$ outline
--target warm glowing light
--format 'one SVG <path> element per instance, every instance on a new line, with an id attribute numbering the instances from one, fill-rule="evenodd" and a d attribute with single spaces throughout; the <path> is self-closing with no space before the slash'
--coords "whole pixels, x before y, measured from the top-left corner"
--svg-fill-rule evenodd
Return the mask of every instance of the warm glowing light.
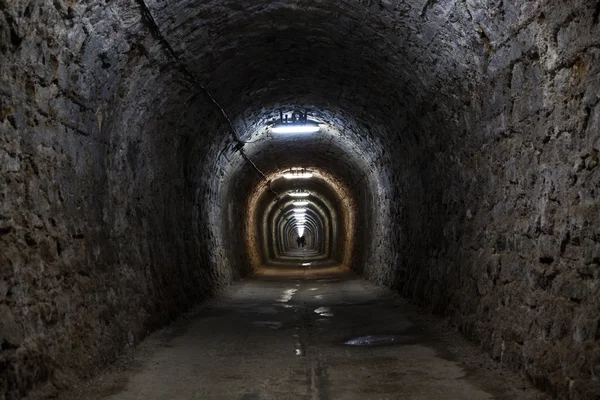
<path id="1" fill-rule="evenodd" d="M 294 204 L 292 205 L 299 207 L 308 205 L 310 203 L 307 201 L 297 201 L 292 203 Z"/>
<path id="2" fill-rule="evenodd" d="M 319 131 L 320 127 L 315 124 L 302 124 L 294 125 L 291 124 L 287 125 L 276 125 L 272 127 L 272 132 L 280 134 L 287 133 L 314 133 Z"/>
<path id="3" fill-rule="evenodd" d="M 296 208 L 292 210 L 294 211 L 292 212 L 297 213 L 304 213 L 308 210 L 305 208 Z"/>
<path id="4" fill-rule="evenodd" d="M 307 179 L 312 177 L 313 175 L 311 171 L 308 171 L 304 169 L 291 169 L 283 174 L 283 177 L 287 179 Z"/>
<path id="5" fill-rule="evenodd" d="M 307 192 L 291 192 L 290 191 L 289 196 L 294 197 L 308 197 L 309 195 L 309 193 Z"/>

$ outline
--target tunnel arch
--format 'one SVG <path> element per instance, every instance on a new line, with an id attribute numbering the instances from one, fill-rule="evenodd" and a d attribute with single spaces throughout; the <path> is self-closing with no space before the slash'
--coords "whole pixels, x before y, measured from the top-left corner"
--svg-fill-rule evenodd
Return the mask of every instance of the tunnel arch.
<path id="1" fill-rule="evenodd" d="M 1 260 L 7 289 L 1 289 L 4 321 L 16 321 L 8 341 L 14 393 L 24 393 L 48 376 L 84 376 L 190 306 L 211 296 L 231 281 L 254 272 L 266 258 L 263 211 L 274 212 L 276 194 L 286 190 L 274 177 L 283 170 L 305 164 L 323 172 L 331 188 L 318 187 L 337 230 L 331 254 L 358 273 L 450 317 L 466 335 L 482 343 L 492 356 L 523 371 L 535 382 L 561 395 L 582 393 L 591 380 L 589 348 L 596 349 L 598 237 L 598 124 L 599 28 L 594 1 L 539 1 L 522 3 L 449 1 L 418 2 L 205 1 L 174 0 L 62 2 L 0 2 L 0 107 L 2 176 L 0 222 Z M 306 109 L 324 126 L 317 136 L 276 136 L 268 128 L 280 110 Z M 79 334 L 78 327 L 85 327 L 85 343 L 98 343 L 87 350 L 65 348 Z M 16 379 L 14 371 L 42 371 Z M 566 351 L 573 359 L 559 360 Z"/>
<path id="2" fill-rule="evenodd" d="M 337 227 L 338 221 L 332 217 L 337 215 L 336 211 L 331 209 L 331 204 L 323 201 L 319 195 L 314 192 L 306 199 L 315 208 L 317 213 L 322 217 L 320 223 L 318 231 L 322 232 L 323 239 L 320 246 L 323 252 L 329 256 L 333 254 L 333 247 L 337 241 L 337 237 L 333 236 L 339 231 Z M 267 222 L 267 228 L 263 230 L 263 236 L 267 236 L 263 241 L 267 251 L 270 249 L 277 249 L 281 252 L 281 243 L 276 243 L 276 236 L 277 229 L 274 222 L 276 220 L 281 221 L 286 220 L 286 222 L 294 222 L 289 214 L 294 212 L 289 210 L 294 201 L 293 199 L 287 200 L 282 200 L 277 202 L 280 208 L 278 210 L 273 207 L 267 210 L 267 212 L 275 211 L 273 214 L 264 215 Z M 269 237 L 268 228 L 269 225 L 273 226 Z M 311 221 L 311 213 L 306 213 L 310 223 Z M 271 257 L 276 254 L 268 253 Z M 313 223 L 313 230 L 317 229 Z M 287 195 L 284 192 L 283 196 Z"/>

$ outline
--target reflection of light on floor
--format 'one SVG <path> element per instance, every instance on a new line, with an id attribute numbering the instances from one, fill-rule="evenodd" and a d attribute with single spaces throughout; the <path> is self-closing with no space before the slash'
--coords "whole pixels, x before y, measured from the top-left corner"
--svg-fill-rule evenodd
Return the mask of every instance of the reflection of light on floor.
<path id="1" fill-rule="evenodd" d="M 297 289 L 289 289 L 285 290 L 282 296 L 278 300 L 278 301 L 283 302 L 288 302 L 293 296 L 296 293 Z"/>
<path id="2" fill-rule="evenodd" d="M 311 265 L 310 261 L 309 263 L 302 263 L 302 266 L 307 266 Z"/>
<path id="3" fill-rule="evenodd" d="M 329 307 L 321 307 L 316 309 L 313 311 L 321 316 L 327 317 L 331 317 L 334 315 Z"/>
<path id="4" fill-rule="evenodd" d="M 360 337 L 346 341 L 344 344 L 349 345 L 358 346 L 381 345 L 387 344 L 391 344 L 399 340 L 401 336 L 395 335 L 370 335 L 366 336 Z"/>

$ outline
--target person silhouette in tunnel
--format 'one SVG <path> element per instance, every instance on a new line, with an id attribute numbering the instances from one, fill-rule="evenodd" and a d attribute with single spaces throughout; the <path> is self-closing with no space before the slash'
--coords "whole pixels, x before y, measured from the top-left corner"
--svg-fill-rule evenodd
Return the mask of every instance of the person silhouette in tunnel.
<path id="1" fill-rule="evenodd" d="M 297 237 L 296 243 L 297 241 L 298 248 L 300 248 L 302 240 L 301 241 L 301 237 Z"/>
<path id="2" fill-rule="evenodd" d="M 300 244 L 303 246 L 301 247 L 305 247 L 306 243 L 306 240 L 304 235 L 299 238 L 300 240 Z"/>

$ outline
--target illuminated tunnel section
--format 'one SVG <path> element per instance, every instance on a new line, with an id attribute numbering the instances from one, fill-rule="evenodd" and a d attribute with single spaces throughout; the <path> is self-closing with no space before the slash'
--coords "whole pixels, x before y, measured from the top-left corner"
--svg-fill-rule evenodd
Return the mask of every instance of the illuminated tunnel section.
<path id="1" fill-rule="evenodd" d="M 294 248 L 299 247 L 296 243 L 296 239 L 302 236 L 306 237 L 306 248 L 310 248 L 323 253 L 324 248 L 322 240 L 329 232 L 329 220 L 325 216 L 321 214 L 322 210 L 320 210 L 310 204 L 302 208 L 289 208 L 285 211 L 280 213 L 276 216 L 275 231 L 276 246 L 280 253 L 285 253 Z"/>
<path id="2" fill-rule="evenodd" d="M 2 321 L 6 323 L 6 366 L 0 380 L 15 383 L 8 398 L 25 392 L 48 376 L 76 376 L 108 361 L 184 311 L 218 293 L 220 289 L 275 262 L 293 263 L 293 227 L 283 219 L 290 202 L 285 192 L 301 189 L 315 194 L 306 228 L 311 251 L 448 317 L 468 336 L 484 344 L 487 352 L 564 397 L 599 381 L 592 354 L 598 354 L 598 285 L 600 206 L 598 199 L 600 136 L 600 30 L 598 1 L 306 1 L 161 0 L 133 1 L 0 1 L 0 177 L 0 248 Z M 308 110 L 320 130 L 296 135 L 271 131 L 281 111 Z M 299 183 L 281 177 L 288 169 L 301 167 L 314 171 L 315 177 Z"/>
<path id="3" fill-rule="evenodd" d="M 258 129 L 258 134 L 249 134 L 248 139 L 256 140 L 256 136 L 272 139 L 245 145 L 246 153 L 260 166 L 274 166 L 272 170 L 264 170 L 264 179 L 241 162 L 235 180 L 231 180 L 231 196 L 235 198 L 245 191 L 251 194 L 238 200 L 244 207 L 235 209 L 240 213 L 231 220 L 246 221 L 239 239 L 244 245 L 235 247 L 248 251 L 239 255 L 240 259 L 250 259 L 252 271 L 274 261 L 300 262 L 288 253 L 297 246 L 289 215 L 293 215 L 294 201 L 300 200 L 289 194 L 298 191 L 305 191 L 310 195 L 302 200 L 310 201 L 306 207 L 308 243 L 316 258 L 333 260 L 346 267 L 361 271 L 369 248 L 370 228 L 380 225 L 372 222 L 377 216 L 373 211 L 371 204 L 378 192 L 377 187 L 380 179 L 369 166 L 369 161 L 356 145 L 343 136 L 340 129 L 328 124 L 322 124 L 321 130 L 315 134 L 269 136 L 271 132 Z M 313 175 L 310 179 L 287 179 L 283 176 L 289 169 L 302 167 L 312 171 Z M 315 112 L 320 121 L 332 121 L 331 116 Z M 263 122 L 264 126 L 272 120 L 269 115 Z M 348 127 L 352 124 L 336 119 Z M 355 246 L 359 241 L 363 246 Z"/>
<path id="4" fill-rule="evenodd" d="M 260 193 L 253 197 L 249 205 L 254 235 L 258 240 L 249 241 L 248 246 L 257 252 L 259 260 L 255 266 L 268 265 L 279 262 L 298 263 L 319 260 L 331 260 L 345 267 L 351 267 L 352 263 L 358 261 L 359 256 L 354 245 L 358 231 L 355 224 L 358 219 L 357 204 L 346 184 L 331 172 L 317 167 L 309 167 L 313 176 L 309 179 L 287 179 L 283 176 L 289 171 L 285 169 L 273 172 L 269 187 L 258 185 Z M 303 226 L 307 246 L 298 248 L 298 226 Z"/>

